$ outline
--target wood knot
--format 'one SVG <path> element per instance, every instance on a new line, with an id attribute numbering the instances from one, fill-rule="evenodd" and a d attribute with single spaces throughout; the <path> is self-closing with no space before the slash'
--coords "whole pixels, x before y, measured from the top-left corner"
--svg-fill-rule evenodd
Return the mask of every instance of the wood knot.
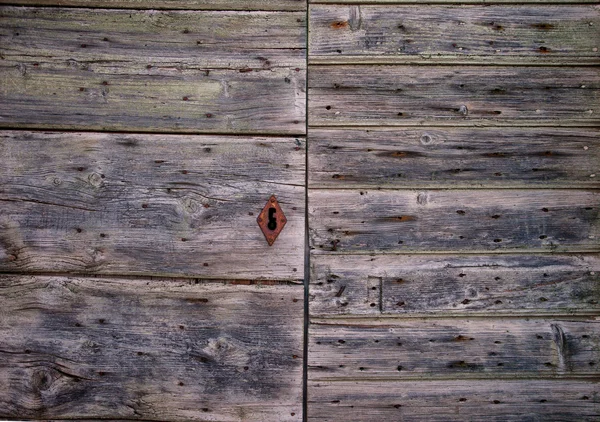
<path id="1" fill-rule="evenodd" d="M 54 381 L 52 375 L 48 371 L 44 370 L 39 370 L 33 373 L 31 383 L 32 381 L 32 387 L 36 390 L 41 391 L 48 390 L 51 386 Z"/>
<path id="2" fill-rule="evenodd" d="M 97 188 L 103 185 L 103 177 L 99 174 L 95 172 L 92 172 L 88 177 L 88 182 L 93 186 Z"/>
<path id="3" fill-rule="evenodd" d="M 426 133 L 425 133 L 421 135 L 420 140 L 421 144 L 426 145 L 430 145 L 433 141 L 433 140 L 432 136 Z"/>

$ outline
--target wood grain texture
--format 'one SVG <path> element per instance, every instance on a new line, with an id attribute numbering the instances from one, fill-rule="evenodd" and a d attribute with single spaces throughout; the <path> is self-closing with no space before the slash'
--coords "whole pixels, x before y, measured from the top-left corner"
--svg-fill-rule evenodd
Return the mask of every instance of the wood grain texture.
<path id="1" fill-rule="evenodd" d="M 301 421 L 303 294 L 303 287 L 290 285 L 225 285 L 221 283 L 199 284 L 193 281 L 11 276 L 0 276 L 0 331 L 3 337 L 0 352 L 0 417 L 47 419 L 133 419 L 187 421 L 192 419 L 232 421 L 261 420 Z"/>
<path id="2" fill-rule="evenodd" d="M 209 278 L 254 278 L 283 280 L 302 280 L 304 256 L 304 192 L 305 140 L 300 138 L 261 138 L 213 136 L 148 135 L 12 131 L 0 132 L 0 156 L 4 157 L 0 177 L 0 271 L 12 271 L 174 275 Z M 255 219 L 272 193 L 276 196 L 287 218 L 287 223 L 274 245 L 269 247 Z"/>
<path id="3" fill-rule="evenodd" d="M 466 421 L 480 422 L 493 421 L 501 422 L 512 421 L 597 421 L 600 416 L 600 384 L 596 381 L 577 381 L 523 380 L 517 381 L 487 380 L 461 381 L 391 382 L 357 382 L 349 381 L 327 382 L 309 382 L 308 399 L 308 420 L 361 422 L 366 421 Z"/>
<path id="4" fill-rule="evenodd" d="M 311 261 L 311 275 L 309 301 L 311 316 L 364 315 L 369 316 L 398 315 L 410 317 L 421 315 L 441 316 L 488 315 L 596 315 L 600 314 L 600 258 L 597 254 L 585 255 L 501 255 L 377 255 L 373 256 L 351 255 L 313 255 Z"/>
<path id="5" fill-rule="evenodd" d="M 309 75 L 309 125 L 314 126 L 386 126 L 439 125 L 467 126 L 486 125 L 580 126 L 597 126 L 600 100 L 600 73 L 597 69 L 584 67 L 467 66 L 320 66 L 312 66 Z"/>
<path id="6" fill-rule="evenodd" d="M 455 62 L 504 63 L 508 62 L 523 63 L 565 62 L 576 63 L 600 63 L 599 43 L 600 35 L 600 10 L 597 5 L 545 6 L 409 6 L 405 5 L 383 6 L 314 5 L 310 9 L 310 34 L 309 51 L 312 62 L 389 62 L 402 63 L 420 61 L 429 63 L 451 60 Z"/>
<path id="7" fill-rule="evenodd" d="M 598 251 L 600 196 L 595 190 L 516 190 L 441 190 L 437 191 L 381 190 L 310 190 L 309 195 L 309 227 L 311 246 L 315 252 L 326 251 L 361 253 L 377 252 L 454 251 L 464 252 L 533 250 L 558 252 L 565 251 Z"/>
<path id="8" fill-rule="evenodd" d="M 0 0 L 0 4 L 14 4 L 36 6 L 68 6 L 92 8 L 113 8 L 136 9 L 177 9 L 200 10 L 237 10 L 241 11 L 250 10 L 295 11 L 299 11 L 306 10 L 306 0 Z"/>
<path id="9" fill-rule="evenodd" d="M 595 129 L 527 128 L 380 128 L 376 129 L 341 129 L 337 130 L 311 129 L 309 136 L 309 188 L 375 188 L 490 187 L 600 187 L 600 153 L 599 132 Z"/>
<path id="10" fill-rule="evenodd" d="M 466 379 L 517 378 L 589 376 L 597 380 L 600 366 L 600 321 L 594 318 L 588 320 L 548 319 L 487 319 L 447 319 L 357 320 L 319 320 L 312 318 L 309 330 L 309 351 L 308 355 L 309 377 L 312 381 L 387 379 Z"/>
<path id="11" fill-rule="evenodd" d="M 306 25 L 304 12 L 260 12 L 141 11 L 81 9 L 0 7 L 0 34 L 4 40 L 0 52 L 0 123 L 4 127 L 173 132 L 203 132 L 300 134 L 305 132 L 305 49 Z"/>

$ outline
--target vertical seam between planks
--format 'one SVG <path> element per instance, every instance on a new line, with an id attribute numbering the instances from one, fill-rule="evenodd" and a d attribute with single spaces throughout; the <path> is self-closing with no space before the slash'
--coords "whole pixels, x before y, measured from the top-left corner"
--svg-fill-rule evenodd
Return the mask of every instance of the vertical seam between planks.
<path id="1" fill-rule="evenodd" d="M 308 341 L 309 319 L 309 297 L 310 263 L 309 228 L 308 207 L 308 191 L 309 169 L 309 151 L 308 147 L 309 139 L 308 114 L 309 113 L 308 100 L 308 76 L 309 68 L 308 64 L 309 52 L 309 24 L 310 20 L 309 9 L 310 5 L 309 0 L 306 0 L 305 25 L 305 135 L 305 214 L 304 219 L 305 223 L 304 244 L 304 315 L 303 338 L 303 360 L 302 383 L 302 418 L 303 422 L 307 422 L 308 418 Z"/>

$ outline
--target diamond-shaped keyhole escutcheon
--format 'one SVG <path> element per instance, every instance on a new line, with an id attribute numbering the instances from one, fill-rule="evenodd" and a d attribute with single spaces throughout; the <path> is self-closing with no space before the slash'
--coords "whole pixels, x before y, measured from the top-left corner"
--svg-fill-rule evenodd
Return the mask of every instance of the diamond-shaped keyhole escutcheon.
<path id="1" fill-rule="evenodd" d="M 257 218 L 257 221 L 270 247 L 274 242 L 286 224 L 287 220 L 275 196 L 273 194 Z"/>

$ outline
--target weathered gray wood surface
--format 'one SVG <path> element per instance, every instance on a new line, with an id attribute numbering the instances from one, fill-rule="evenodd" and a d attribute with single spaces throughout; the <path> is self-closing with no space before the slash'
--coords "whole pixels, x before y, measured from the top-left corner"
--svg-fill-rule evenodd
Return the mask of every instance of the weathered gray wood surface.
<path id="1" fill-rule="evenodd" d="M 599 105 L 600 73 L 596 68 L 583 67 L 471 66 L 370 66 L 360 65 L 334 66 L 314 65 L 309 72 L 309 125 L 314 126 L 377 126 L 446 125 L 463 126 L 486 125 L 579 126 L 598 126 Z"/>
<path id="2" fill-rule="evenodd" d="M 600 339 L 599 244 L 598 126 L 600 74 L 592 65 L 599 64 L 600 10 L 594 2 L 515 0 L 474 1 L 434 0 L 421 4 L 405 0 L 310 0 L 309 66 L 309 216 L 310 260 L 308 360 L 308 420 L 331 421 L 451 421 L 596 420 L 600 417 L 599 392 Z"/>
<path id="3" fill-rule="evenodd" d="M 323 316 L 376 316 L 390 314 L 411 317 L 421 315 L 449 316 L 500 314 L 512 316 L 519 315 L 596 315 L 600 313 L 600 258 L 597 254 L 583 255 L 500 255 L 324 255 L 313 255 L 311 261 L 310 300 L 310 313 L 312 317 Z"/>
<path id="4" fill-rule="evenodd" d="M 343 130 L 311 129 L 309 139 L 309 187 L 314 188 L 330 188 L 407 187 L 416 188 L 441 187 L 600 187 L 600 132 L 594 129 L 532 128 L 387 128 Z"/>
<path id="5" fill-rule="evenodd" d="M 290 280 L 302 280 L 304 256 L 304 139 L 297 138 L 155 135 L 5 131 L 0 133 L 0 156 L 4 157 L 0 174 L 0 271 L 101 273 L 108 274 L 154 274 L 217 278 L 252 278 Z M 275 194 L 287 218 L 287 223 L 274 245 L 270 248 L 255 220 L 271 195 Z"/>
<path id="6" fill-rule="evenodd" d="M 313 190 L 309 192 L 309 229 L 312 248 L 317 251 L 360 252 L 463 251 L 511 251 L 528 249 L 550 251 L 598 251 L 600 196 L 596 190 L 514 190 L 436 190 L 420 191 L 396 190 Z"/>
<path id="7" fill-rule="evenodd" d="M 372 320 L 320 320 L 312 318 L 309 330 L 308 354 L 309 378 L 314 381 L 341 379 L 363 380 L 374 379 L 409 379 L 516 378 L 590 376 L 597 381 L 600 365 L 600 321 L 596 319 L 518 319 L 512 318 L 452 319 L 434 318 L 430 319 Z"/>
<path id="8" fill-rule="evenodd" d="M 3 127 L 54 128 L 156 132 L 202 132 L 302 134 L 305 130 L 305 15 L 301 12 L 235 12 L 143 11 L 80 9 L 0 7 L 0 34 L 4 40 L 0 50 L 0 123 Z"/>
<path id="9" fill-rule="evenodd" d="M 0 3 L 40 6 L 67 6 L 105 8 L 146 9 L 177 9 L 200 10 L 269 10 L 292 11 L 300 11 L 306 9 L 306 0 L 0 0 Z"/>
<path id="10" fill-rule="evenodd" d="M 26 64 L 38 61 L 39 66 L 57 64 L 68 59 L 102 69 L 119 66 L 143 69 L 149 63 L 156 72 L 163 66 L 175 70 L 180 66 L 234 69 L 243 68 L 271 69 L 304 66 L 306 28 L 305 13 L 218 11 L 139 11 L 74 8 L 44 8 L 0 6 L 1 33 L 6 39 L 2 54 L 5 60 L 22 61 Z"/>
<path id="11" fill-rule="evenodd" d="M 225 421 L 268 420 L 301 421 L 303 294 L 303 287 L 291 285 L 228 285 L 221 283 L 199 283 L 193 281 L 9 276 L 0 276 L 0 331 L 2 335 L 0 350 L 0 417 L 47 419 L 131 419 L 184 421 L 193 420 L 218 420 Z"/>
<path id="12" fill-rule="evenodd" d="M 600 10 L 597 5 L 557 6 L 439 6 L 407 5 L 381 6 L 315 5 L 310 8 L 310 58 L 313 63 L 390 62 L 402 63 L 421 61 L 428 63 L 446 61 L 477 63 L 542 63 L 546 62 L 583 64 L 588 63 L 600 63 L 599 43 L 600 35 Z"/>
<path id="13" fill-rule="evenodd" d="M 597 381 L 545 380 L 523 380 L 517 381 L 485 380 L 452 381 L 400 382 L 363 381 L 309 382 L 308 419 L 322 421 L 404 421 L 476 421 L 480 422 L 493 421 L 501 422 L 512 421 L 597 421 L 600 416 L 600 385 Z"/>

